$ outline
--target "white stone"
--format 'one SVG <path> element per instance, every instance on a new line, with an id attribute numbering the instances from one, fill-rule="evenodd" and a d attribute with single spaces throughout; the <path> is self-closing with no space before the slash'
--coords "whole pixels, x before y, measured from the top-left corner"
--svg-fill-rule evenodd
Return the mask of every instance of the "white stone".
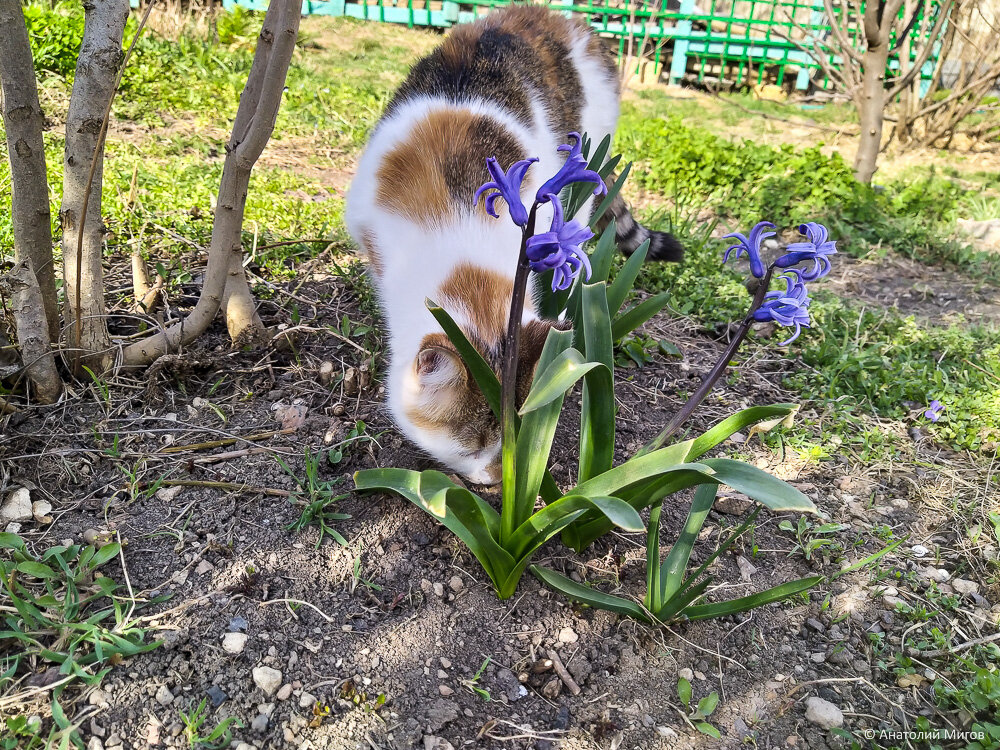
<path id="1" fill-rule="evenodd" d="M 31 520 L 33 516 L 32 511 L 32 504 L 29 490 L 23 487 L 14 490 L 0 508 L 0 525 L 5 525 L 11 522 L 21 522 Z"/>
<path id="2" fill-rule="evenodd" d="M 244 650 L 249 637 L 245 633 L 233 632 L 229 632 L 224 635 L 222 642 L 222 647 L 225 652 L 232 654 L 240 654 Z"/>
<path id="3" fill-rule="evenodd" d="M 214 570 L 215 566 L 210 562 L 206 560 L 202 560 L 195 569 L 195 573 L 198 575 L 202 575 L 210 572 Z"/>
<path id="4" fill-rule="evenodd" d="M 920 544 L 911 546 L 911 551 L 915 557 L 923 557 L 930 553 L 930 550 L 925 546 Z"/>
<path id="5" fill-rule="evenodd" d="M 316 701 L 315 696 L 307 692 L 303 692 L 300 697 L 299 702 L 299 707 L 306 709 L 311 709 Z"/>
<path id="6" fill-rule="evenodd" d="M 956 578 L 950 582 L 956 592 L 965 595 L 978 593 L 979 587 L 978 583 L 966 579 Z"/>
<path id="7" fill-rule="evenodd" d="M 568 644 L 572 644 L 577 642 L 579 638 L 578 634 L 570 627 L 563 627 L 558 634 L 558 639 L 560 643 Z"/>
<path id="8" fill-rule="evenodd" d="M 155 696 L 156 701 L 162 705 L 166 706 L 172 703 L 174 699 L 173 695 L 164 683 L 157 690 Z"/>
<path id="9" fill-rule="evenodd" d="M 292 691 L 292 685 L 289 683 L 287 683 L 278 690 L 276 694 L 276 698 L 281 701 L 288 700 L 291 695 Z"/>
<path id="10" fill-rule="evenodd" d="M 49 524 L 54 520 L 50 514 L 52 510 L 52 505 L 47 501 L 43 500 L 39 500 L 32 503 L 32 515 L 37 523 L 42 524 Z"/>
<path id="11" fill-rule="evenodd" d="M 844 723 L 844 715 L 840 708 L 828 701 L 818 697 L 814 696 L 807 699 L 806 704 L 806 719 L 812 723 L 826 730 L 842 727 Z"/>
<path id="12" fill-rule="evenodd" d="M 282 673 L 278 670 L 265 666 L 259 666 L 252 670 L 253 681 L 266 695 L 270 696 L 274 694 L 282 684 Z"/>

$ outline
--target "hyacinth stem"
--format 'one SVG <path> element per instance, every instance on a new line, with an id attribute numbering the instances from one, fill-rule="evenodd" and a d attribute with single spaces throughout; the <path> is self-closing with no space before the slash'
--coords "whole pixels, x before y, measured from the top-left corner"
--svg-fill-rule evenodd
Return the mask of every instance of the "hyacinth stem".
<path id="1" fill-rule="evenodd" d="M 526 295 L 529 267 L 526 250 L 528 239 L 534 235 L 536 212 L 538 204 L 534 203 L 530 210 L 527 223 L 522 231 L 522 238 L 513 285 L 512 296 L 505 341 L 501 375 L 502 479 L 502 500 L 500 538 L 501 545 L 513 534 L 522 519 L 516 519 L 516 469 L 515 465 L 516 443 L 516 397 L 517 369 L 521 323 Z"/>
<path id="2" fill-rule="evenodd" d="M 769 289 L 775 266 L 770 265 L 757 288 L 749 310 L 729 344 L 711 370 L 706 376 L 697 390 L 671 419 L 661 433 L 648 445 L 643 449 L 643 453 L 660 448 L 674 435 L 703 401 L 723 374 L 748 333 L 754 320 L 754 314 L 763 302 Z"/>

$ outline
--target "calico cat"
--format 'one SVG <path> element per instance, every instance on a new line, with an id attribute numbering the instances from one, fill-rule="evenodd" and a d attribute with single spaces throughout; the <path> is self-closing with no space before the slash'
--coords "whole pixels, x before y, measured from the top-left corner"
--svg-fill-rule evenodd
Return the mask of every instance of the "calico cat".
<path id="1" fill-rule="evenodd" d="M 587 133 L 595 145 L 615 130 L 618 114 L 618 80 L 614 61 L 587 27 L 539 6 L 513 6 L 453 29 L 438 48 L 417 63 L 388 106 L 362 156 L 345 204 L 348 230 L 368 258 L 389 332 L 388 404 L 400 431 L 433 457 L 478 484 L 499 482 L 500 428 L 487 403 L 448 338 L 425 307 L 427 297 L 448 311 L 488 362 L 499 373 L 521 231 L 504 216 L 494 220 L 472 196 L 489 179 L 484 160 L 495 155 L 503 169 L 528 156 L 540 157 L 521 185 L 526 204 L 543 181 L 557 171 L 564 157 L 557 149 L 574 132 Z M 616 220 L 616 241 L 626 254 L 650 238 L 649 259 L 680 261 L 683 250 L 672 235 L 649 231 L 637 223 L 619 197 L 607 213 Z M 529 298 L 522 319 L 518 398 L 524 398 L 549 328 L 557 323 L 540 319 Z M 544 232 L 552 218 L 548 203 L 539 209 L 537 227 Z"/>

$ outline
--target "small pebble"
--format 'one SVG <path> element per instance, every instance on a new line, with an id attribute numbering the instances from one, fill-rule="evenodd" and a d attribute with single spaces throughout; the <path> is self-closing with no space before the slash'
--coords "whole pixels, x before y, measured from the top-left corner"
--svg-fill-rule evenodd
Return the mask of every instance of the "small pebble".
<path id="1" fill-rule="evenodd" d="M 157 689 L 155 696 L 155 700 L 162 705 L 166 706 L 171 704 L 175 698 L 167 686 L 164 684 Z"/>
<path id="2" fill-rule="evenodd" d="M 232 654 L 238 654 L 242 653 L 248 640 L 248 636 L 244 633 L 236 632 L 225 633 L 222 642 L 222 647 L 225 652 Z"/>
<path id="3" fill-rule="evenodd" d="M 213 685 L 205 692 L 213 707 L 217 707 L 223 703 L 229 696 L 220 688 L 216 685 Z"/>
<path id="4" fill-rule="evenodd" d="M 572 644 L 577 642 L 579 638 L 578 634 L 570 627 L 564 627 L 559 631 L 558 638 L 559 642 L 565 644 Z"/>
<path id="5" fill-rule="evenodd" d="M 277 700 L 283 701 L 288 700 L 291 695 L 292 691 L 292 687 L 290 683 L 286 683 L 277 691 L 276 696 Z"/>
<path id="6" fill-rule="evenodd" d="M 269 718 L 264 714 L 260 714 L 251 721 L 251 730 L 257 733 L 263 733 L 267 730 Z"/>
<path id="7" fill-rule="evenodd" d="M 253 681 L 265 694 L 269 696 L 273 695 L 282 684 L 282 673 L 278 670 L 265 666 L 259 666 L 252 670 Z"/>

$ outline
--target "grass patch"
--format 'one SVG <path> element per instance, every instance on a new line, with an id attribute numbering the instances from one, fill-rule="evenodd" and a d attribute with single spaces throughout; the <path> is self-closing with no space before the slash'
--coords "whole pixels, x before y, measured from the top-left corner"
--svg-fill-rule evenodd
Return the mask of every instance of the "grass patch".
<path id="1" fill-rule="evenodd" d="M 74 684 L 99 685 L 107 673 L 124 658 L 156 648 L 160 642 L 146 642 L 146 632 L 132 617 L 146 603 L 119 592 L 120 585 L 100 570 L 120 554 L 120 544 L 53 546 L 40 555 L 33 554 L 18 535 L 0 532 L 0 549 L 4 550 L 0 565 L 0 588 L 10 605 L 2 608 L 4 648 L 0 652 L 0 702 L 22 707 L 51 689 L 51 720 L 32 724 L 22 717 L 4 719 L 10 735 L 23 737 L 29 746 L 68 746 L 70 742 L 82 747 L 82 742 L 60 700 L 67 688 Z"/>

